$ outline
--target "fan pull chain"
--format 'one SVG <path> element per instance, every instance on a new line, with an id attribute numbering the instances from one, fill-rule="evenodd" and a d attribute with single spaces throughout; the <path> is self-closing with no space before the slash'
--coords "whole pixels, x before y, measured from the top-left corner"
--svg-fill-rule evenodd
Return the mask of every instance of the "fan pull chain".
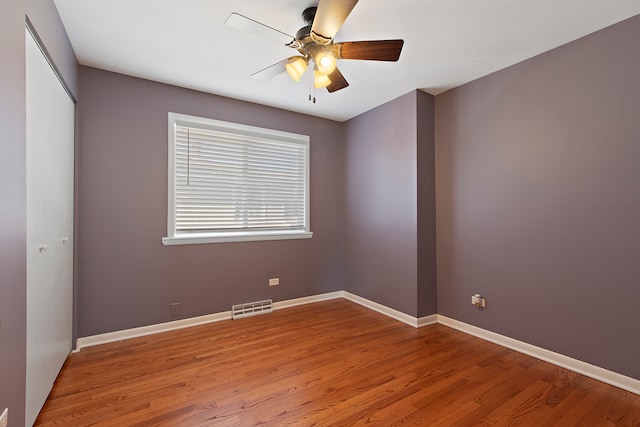
<path id="1" fill-rule="evenodd" d="M 312 86 L 311 86 L 313 83 L 311 77 L 308 77 L 307 79 L 309 83 L 308 88 L 309 91 L 308 100 L 310 103 L 312 100 Z M 309 72 L 308 74 L 310 74 Z"/>
<path id="2" fill-rule="evenodd" d="M 308 98 L 309 102 L 316 103 L 316 94 L 314 78 L 314 73 L 310 72 L 312 73 L 307 73 L 309 76 L 309 80 L 308 78 L 309 84 L 309 94 Z"/>
<path id="3" fill-rule="evenodd" d="M 311 102 L 315 103 L 315 96 L 312 96 L 313 90 L 313 80 L 312 73 L 308 73 L 309 77 L 308 79 L 309 83 L 309 94 L 308 98 L 309 102 Z"/>

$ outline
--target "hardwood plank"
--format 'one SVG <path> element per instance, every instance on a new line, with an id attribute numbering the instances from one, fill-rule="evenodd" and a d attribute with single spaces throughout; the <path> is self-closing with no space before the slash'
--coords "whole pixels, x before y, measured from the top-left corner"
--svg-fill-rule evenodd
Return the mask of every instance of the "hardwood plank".
<path id="1" fill-rule="evenodd" d="M 276 311 L 270 314 L 233 321 L 226 321 L 88 348 L 69 356 L 35 425 L 40 426 L 181 426 L 314 425 L 395 425 L 399 424 L 440 426 L 497 425 L 595 425 L 640 426 L 640 397 L 575 373 L 440 325 L 416 329 L 345 300 L 333 300 Z"/>

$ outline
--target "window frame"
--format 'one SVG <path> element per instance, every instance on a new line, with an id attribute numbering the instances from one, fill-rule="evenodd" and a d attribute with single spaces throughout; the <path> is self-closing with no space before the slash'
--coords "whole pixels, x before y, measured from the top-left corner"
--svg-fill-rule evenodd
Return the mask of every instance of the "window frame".
<path id="1" fill-rule="evenodd" d="M 168 199 L 167 212 L 167 236 L 162 238 L 163 245 L 178 245 L 274 240 L 305 239 L 311 238 L 313 234 L 310 230 L 310 209 L 309 156 L 310 136 L 223 121 L 170 112 L 168 116 L 168 180 L 167 195 Z M 305 156 L 304 165 L 305 169 L 304 184 L 305 191 L 304 204 L 304 226 L 302 230 L 251 230 L 197 233 L 176 233 L 176 126 L 184 126 L 232 133 L 236 135 L 247 136 L 258 136 L 281 142 L 303 144 Z"/>

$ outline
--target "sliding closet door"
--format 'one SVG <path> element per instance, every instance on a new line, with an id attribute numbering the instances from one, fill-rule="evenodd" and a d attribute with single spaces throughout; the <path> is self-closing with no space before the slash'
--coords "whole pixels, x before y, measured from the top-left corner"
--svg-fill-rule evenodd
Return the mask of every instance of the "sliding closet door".
<path id="1" fill-rule="evenodd" d="M 62 366 L 72 347 L 73 253 L 74 132 L 75 126 L 74 104 L 68 95 L 28 30 L 26 34 L 27 148 L 27 351 L 26 416 L 27 426 L 32 425 L 45 401 Z"/>

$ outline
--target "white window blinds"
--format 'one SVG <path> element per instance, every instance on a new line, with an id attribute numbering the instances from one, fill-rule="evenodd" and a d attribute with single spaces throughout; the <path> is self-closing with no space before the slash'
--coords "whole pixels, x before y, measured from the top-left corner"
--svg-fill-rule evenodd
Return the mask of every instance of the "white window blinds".
<path id="1" fill-rule="evenodd" d="M 179 115 L 173 115 L 173 147 L 173 201 L 169 218 L 173 217 L 173 236 L 232 236 L 271 235 L 279 233 L 308 233 L 308 137 L 299 135 Z"/>

